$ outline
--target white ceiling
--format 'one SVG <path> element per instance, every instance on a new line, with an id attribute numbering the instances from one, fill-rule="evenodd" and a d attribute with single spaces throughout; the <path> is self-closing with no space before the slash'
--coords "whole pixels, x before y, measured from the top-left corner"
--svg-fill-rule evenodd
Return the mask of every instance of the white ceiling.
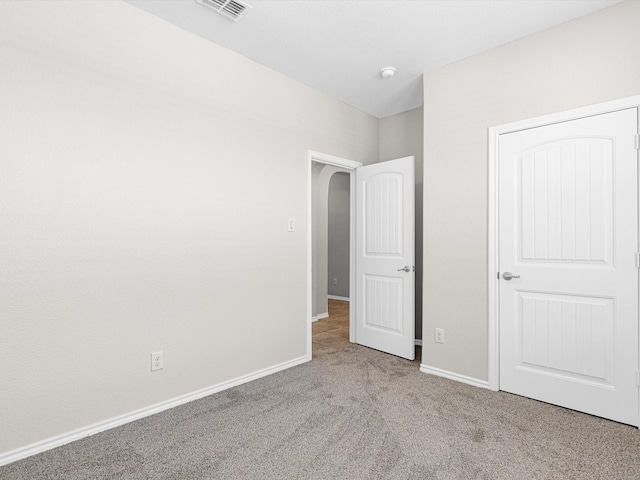
<path id="1" fill-rule="evenodd" d="M 422 106 L 422 73 L 615 4 L 621 0 L 362 0 L 333 1 L 317 0 L 246 0 L 253 7 L 237 24 L 193 0 L 126 0 L 127 2 L 268 67 L 380 118 Z M 398 69 L 394 78 L 384 80 L 377 72 L 388 64 Z"/>

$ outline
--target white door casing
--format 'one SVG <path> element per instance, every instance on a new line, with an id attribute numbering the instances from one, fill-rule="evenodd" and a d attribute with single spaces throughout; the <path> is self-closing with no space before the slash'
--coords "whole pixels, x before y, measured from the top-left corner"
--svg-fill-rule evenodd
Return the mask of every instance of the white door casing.
<path id="1" fill-rule="evenodd" d="M 356 343 L 412 360 L 415 356 L 415 317 L 414 312 L 415 280 L 414 249 L 415 245 L 414 228 L 414 156 L 360 167 L 356 169 L 356 326 Z"/>
<path id="2" fill-rule="evenodd" d="M 501 134 L 498 141 L 498 255 L 500 277 L 498 281 L 499 349 L 499 388 L 503 390 L 633 425 L 639 426 L 638 385 L 638 272 L 636 256 L 638 251 L 637 107 Z M 521 278 L 503 279 L 505 271 Z"/>

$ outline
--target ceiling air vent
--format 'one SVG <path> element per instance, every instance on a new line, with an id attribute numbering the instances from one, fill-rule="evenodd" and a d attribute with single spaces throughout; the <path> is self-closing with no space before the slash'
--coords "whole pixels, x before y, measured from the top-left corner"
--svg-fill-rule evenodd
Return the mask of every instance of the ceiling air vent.
<path id="1" fill-rule="evenodd" d="M 199 3 L 214 9 L 219 13 L 237 22 L 243 17 L 245 13 L 251 6 L 243 2 L 236 0 L 195 0 Z"/>

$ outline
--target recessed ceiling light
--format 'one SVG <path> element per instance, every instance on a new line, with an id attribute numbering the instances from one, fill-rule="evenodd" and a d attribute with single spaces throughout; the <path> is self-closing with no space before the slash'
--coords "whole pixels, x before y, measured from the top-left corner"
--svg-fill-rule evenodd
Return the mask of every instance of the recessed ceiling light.
<path id="1" fill-rule="evenodd" d="M 379 73 L 382 78 L 390 78 L 394 76 L 396 71 L 397 70 L 393 67 L 389 66 L 382 68 Z"/>

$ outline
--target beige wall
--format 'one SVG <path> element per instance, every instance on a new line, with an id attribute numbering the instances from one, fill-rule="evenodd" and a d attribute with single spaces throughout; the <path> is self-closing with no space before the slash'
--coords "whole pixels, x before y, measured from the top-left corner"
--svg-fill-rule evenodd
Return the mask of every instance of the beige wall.
<path id="1" fill-rule="evenodd" d="M 380 162 L 408 156 L 415 156 L 415 251 L 416 273 L 416 299 L 415 304 L 416 328 L 415 332 L 418 339 L 422 339 L 422 300 L 423 218 L 423 108 L 418 108 L 380 119 L 380 131 L 379 148 Z"/>
<path id="2" fill-rule="evenodd" d="M 0 189 L 0 309 L 3 318 L 0 339 L 0 455 L 15 449 L 289 361 L 303 359 L 306 352 L 305 227 L 306 148 L 368 163 L 378 159 L 378 120 L 122 2 L 55 2 L 0 2 L 0 129 L 2 133 Z M 150 352 L 164 350 L 165 370 L 150 373 Z M 297 220 L 296 233 L 286 232 L 290 216 Z"/>
<path id="3" fill-rule="evenodd" d="M 423 323 L 424 333 L 423 364 L 483 380 L 487 378 L 487 129 L 492 126 L 628 96 L 640 94 L 640 2 L 628 1 L 557 27 L 475 56 L 424 75 L 424 296 Z M 434 327 L 444 327 L 446 344 L 433 343 Z"/>

